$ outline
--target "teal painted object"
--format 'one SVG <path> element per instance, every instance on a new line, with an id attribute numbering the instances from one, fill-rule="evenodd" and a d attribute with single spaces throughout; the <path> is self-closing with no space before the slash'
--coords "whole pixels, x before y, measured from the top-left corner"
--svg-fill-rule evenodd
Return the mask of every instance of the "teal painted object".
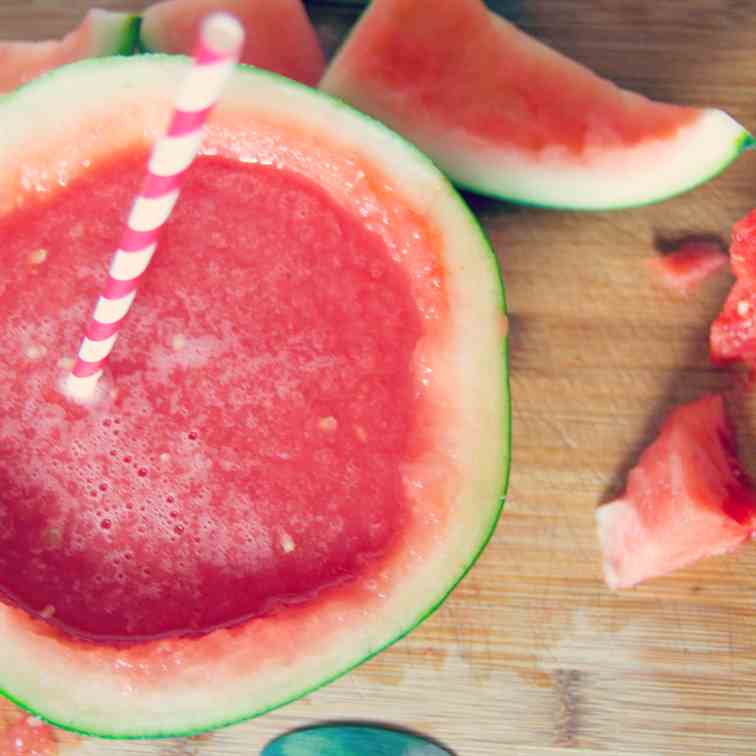
<path id="1" fill-rule="evenodd" d="M 520 18 L 522 0 L 484 0 L 488 8 L 511 21 L 516 21 Z M 343 8 L 356 11 L 360 11 L 368 5 L 369 0 L 305 0 L 305 5 L 316 7 L 321 6 Z"/>
<path id="2" fill-rule="evenodd" d="M 364 726 L 356 725 L 325 725 L 291 732 L 278 737 L 263 749 L 261 756 L 453 756 L 449 751 L 424 738 L 405 732 L 372 726 Z"/>

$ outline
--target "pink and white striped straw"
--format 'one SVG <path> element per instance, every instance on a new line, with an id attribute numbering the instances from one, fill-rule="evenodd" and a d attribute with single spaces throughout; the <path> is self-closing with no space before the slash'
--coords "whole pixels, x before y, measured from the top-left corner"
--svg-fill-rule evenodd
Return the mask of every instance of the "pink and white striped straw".
<path id="1" fill-rule="evenodd" d="M 199 33 L 192 67 L 179 91 L 171 121 L 166 133 L 154 146 L 141 190 L 134 201 L 120 245 L 112 259 L 105 288 L 99 299 L 87 328 L 72 372 L 66 381 L 66 389 L 72 397 L 83 400 L 93 397 L 106 360 L 112 350 L 123 322 L 134 300 L 139 282 L 155 252 L 159 232 L 169 217 L 178 198 L 182 176 L 193 161 L 201 144 L 204 123 L 220 95 L 238 60 L 244 38 L 244 30 L 236 18 L 227 13 L 214 13 L 204 20 Z"/>

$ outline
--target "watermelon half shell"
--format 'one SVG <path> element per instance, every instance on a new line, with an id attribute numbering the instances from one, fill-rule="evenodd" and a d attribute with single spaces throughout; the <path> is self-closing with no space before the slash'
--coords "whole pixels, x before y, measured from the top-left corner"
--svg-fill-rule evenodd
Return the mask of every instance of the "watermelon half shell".
<path id="1" fill-rule="evenodd" d="M 401 266 L 409 266 L 419 298 L 428 287 L 443 289 L 447 306 L 428 320 L 413 359 L 413 373 L 426 398 L 421 423 L 427 447 L 405 465 L 409 509 L 402 533 L 374 576 L 369 564 L 360 578 L 376 580 L 380 590 L 348 591 L 340 586 L 326 589 L 308 603 L 195 638 L 168 638 L 121 647 L 74 641 L 48 623 L 0 603 L 0 687 L 8 697 L 58 726 L 89 734 L 120 738 L 177 736 L 216 728 L 255 716 L 317 689 L 401 638 L 435 610 L 475 561 L 497 525 L 508 480 L 510 439 L 505 300 L 496 258 L 471 212 L 430 161 L 390 130 L 327 96 L 272 74 L 240 67 L 211 119 L 203 149 L 213 154 L 282 167 L 318 182 L 338 203 L 379 230 Z M 154 55 L 86 61 L 61 68 L 0 101 L 0 217 L 41 193 L 57 190 L 90 166 L 120 150 L 144 150 L 167 123 L 176 86 L 188 69 L 186 59 Z M 436 256 L 432 271 L 415 266 L 418 250 Z"/>

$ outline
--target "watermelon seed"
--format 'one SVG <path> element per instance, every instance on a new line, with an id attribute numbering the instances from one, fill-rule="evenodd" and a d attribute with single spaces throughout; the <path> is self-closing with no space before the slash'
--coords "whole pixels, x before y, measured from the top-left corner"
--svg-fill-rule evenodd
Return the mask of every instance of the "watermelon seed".
<path id="1" fill-rule="evenodd" d="M 44 346 L 32 345 L 26 349 L 25 353 L 28 358 L 32 360 L 36 360 L 39 359 L 45 355 L 47 350 Z"/>
<path id="2" fill-rule="evenodd" d="M 737 305 L 737 312 L 739 316 L 744 317 L 748 315 L 750 308 L 748 301 L 744 300 L 740 300 Z"/>
<path id="3" fill-rule="evenodd" d="M 291 553 L 296 547 L 295 543 L 291 536 L 287 532 L 283 532 L 281 536 L 280 541 L 281 547 L 284 553 Z"/>
<path id="4" fill-rule="evenodd" d="M 332 416 L 328 416 L 319 419 L 318 426 L 320 430 L 327 432 L 331 432 L 335 431 L 338 427 L 338 422 L 336 418 Z"/>
<path id="5" fill-rule="evenodd" d="M 33 265 L 39 265 L 45 262 L 47 258 L 48 254 L 47 249 L 41 248 L 34 251 L 29 254 L 28 259 L 29 263 Z"/>

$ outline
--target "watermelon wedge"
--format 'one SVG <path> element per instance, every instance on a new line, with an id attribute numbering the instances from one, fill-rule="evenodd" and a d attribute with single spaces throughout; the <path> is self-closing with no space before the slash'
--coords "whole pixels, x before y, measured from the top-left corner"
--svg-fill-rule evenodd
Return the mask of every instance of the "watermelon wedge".
<path id="1" fill-rule="evenodd" d="M 683 242 L 674 250 L 652 258 L 646 261 L 647 266 L 665 287 L 684 296 L 691 294 L 705 279 L 728 267 L 729 259 L 717 242 L 691 239 Z"/>
<path id="2" fill-rule="evenodd" d="M 472 191 L 526 204 L 574 209 L 612 209 L 656 202 L 689 189 L 719 173 L 753 141 L 750 135 L 726 113 L 657 103 L 613 85 L 577 63 L 538 42 L 486 8 L 482 0 L 454 0 L 433 4 L 404 0 L 373 0 L 328 68 L 320 87 L 393 127 L 421 148 L 459 185 Z"/>
<path id="3" fill-rule="evenodd" d="M 638 464 L 629 474 L 626 490 L 622 497 L 597 509 L 598 532 L 602 551 L 605 580 L 611 589 L 628 588 L 650 578 L 667 574 L 705 557 L 729 552 L 751 537 L 756 517 L 756 492 L 737 459 L 733 430 L 726 416 L 722 396 L 710 395 L 675 409 L 666 419 L 658 437 L 644 452 Z"/>
<path id="4" fill-rule="evenodd" d="M 235 14 L 245 27 L 246 38 L 240 59 L 242 63 L 269 70 L 310 86 L 316 86 L 325 69 L 325 60 L 314 29 L 310 22 L 301 0 L 165 0 L 148 7 L 144 12 L 140 35 L 140 45 L 143 51 L 191 55 L 199 23 L 211 11 L 224 10 Z"/>
<path id="5" fill-rule="evenodd" d="M 725 364 L 741 360 L 753 371 L 756 367 L 756 211 L 752 211 L 733 226 L 730 251 L 731 264 L 736 280 L 725 302 L 722 310 L 712 325 L 710 331 L 710 352 L 712 360 L 715 364 Z"/>
<path id="6" fill-rule="evenodd" d="M 115 55 L 130 55 L 134 50 L 138 36 L 139 20 L 138 16 L 95 9 L 89 11 L 78 27 L 62 39 L 39 42 L 13 41 L 0 43 L 0 93 L 10 91 L 49 70 L 68 63 L 87 58 Z"/>
<path id="7" fill-rule="evenodd" d="M 125 199 L 138 184 L 150 140 L 164 124 L 188 60 L 147 55 L 82 62 L 61 68 L 0 100 L 0 380 L 3 409 L 0 427 L 0 686 L 11 699 L 64 729 L 118 738 L 177 736 L 231 724 L 287 703 L 329 682 L 406 634 L 434 611 L 474 562 L 496 527 L 507 485 L 510 447 L 505 305 L 497 260 L 468 207 L 428 159 L 387 128 L 322 93 L 266 72 L 240 66 L 209 122 L 206 137 L 110 363 L 110 386 L 97 409 L 72 405 L 55 389 L 66 368 L 60 354 L 73 354 L 118 233 Z M 33 117 L 38 112 L 56 112 L 55 121 Z"/>

